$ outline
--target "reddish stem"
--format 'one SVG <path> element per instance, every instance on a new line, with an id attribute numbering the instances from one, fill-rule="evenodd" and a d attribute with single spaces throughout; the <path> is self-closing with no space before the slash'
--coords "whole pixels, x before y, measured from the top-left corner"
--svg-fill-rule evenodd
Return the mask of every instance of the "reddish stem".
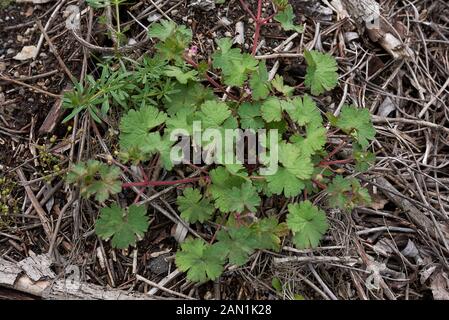
<path id="1" fill-rule="evenodd" d="M 342 141 L 338 146 L 323 159 L 323 161 L 327 161 L 328 160 L 337 153 L 345 146 L 346 146 L 347 142 L 348 141 Z"/>
<path id="2" fill-rule="evenodd" d="M 209 83 L 210 83 L 219 90 L 224 93 L 230 98 L 236 101 L 240 100 L 235 96 L 229 92 L 227 92 L 225 88 L 224 88 L 217 82 L 205 72 L 205 76 Z M 186 62 L 193 66 L 194 68 L 198 68 L 198 64 L 194 61 L 188 57 L 185 56 L 184 58 Z"/>
<path id="3" fill-rule="evenodd" d="M 326 185 L 325 185 L 320 182 L 316 180 L 312 180 L 314 184 L 316 184 L 320 189 L 325 190 L 327 189 Z"/>
<path id="4" fill-rule="evenodd" d="M 254 38 L 253 43 L 252 51 L 252 55 L 255 56 L 256 54 L 257 49 L 259 40 L 260 34 L 261 25 L 257 22 L 256 22 Z"/>
<path id="5" fill-rule="evenodd" d="M 190 178 L 182 179 L 171 181 L 146 181 L 136 182 L 124 183 L 122 184 L 122 188 L 138 187 L 159 186 L 182 184 L 191 183 L 199 181 L 201 179 L 209 179 L 209 177 L 197 177 L 195 178 Z"/>
<path id="6" fill-rule="evenodd" d="M 259 42 L 261 28 L 264 25 L 271 19 L 276 15 L 274 14 L 273 14 L 266 18 L 262 18 L 262 14 L 263 0 L 258 0 L 257 13 L 256 15 L 250 10 L 248 5 L 246 1 L 244 0 L 240 0 L 240 3 L 243 8 L 251 17 L 255 22 L 255 30 L 252 49 L 252 55 L 254 56 L 256 53 Z"/>
<path id="7" fill-rule="evenodd" d="M 273 13 L 273 14 L 266 18 L 262 19 L 262 23 L 265 24 L 269 22 L 269 20 L 271 20 L 276 14 L 277 13 Z"/>
<path id="8" fill-rule="evenodd" d="M 240 2 L 242 6 L 245 10 L 246 11 L 249 13 L 252 18 L 256 21 L 257 19 L 250 9 L 249 8 L 248 4 L 243 0 L 240 0 Z"/>

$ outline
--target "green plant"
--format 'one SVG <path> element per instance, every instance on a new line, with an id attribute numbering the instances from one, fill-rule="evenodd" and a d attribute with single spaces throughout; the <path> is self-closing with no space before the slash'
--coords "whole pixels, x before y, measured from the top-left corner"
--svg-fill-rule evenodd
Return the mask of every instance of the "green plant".
<path id="1" fill-rule="evenodd" d="M 293 243 L 299 248 L 312 248 L 318 245 L 328 227 L 325 213 L 308 199 L 318 192 L 327 193 L 330 205 L 346 210 L 369 202 L 369 194 L 355 178 L 345 178 L 335 174 L 337 166 L 345 165 L 348 170 L 366 169 L 374 158 L 368 151 L 369 143 L 375 134 L 368 111 L 346 105 L 339 116 L 328 115 L 324 117 L 314 98 L 304 93 L 295 96 L 297 89 L 286 85 L 279 75 L 269 82 L 266 64 L 232 46 L 231 40 L 226 38 L 217 40 L 218 49 L 212 55 L 212 64 L 198 60 L 194 48 L 190 47 L 191 33 L 186 28 L 167 21 L 152 24 L 149 35 L 159 40 L 154 55 L 139 62 L 127 60 L 126 86 L 118 86 L 132 99 L 126 107 L 118 109 L 124 113 L 120 121 L 120 158 L 124 166 L 129 162 L 141 167 L 156 159 L 167 172 L 174 168 L 170 153 L 175 142 L 170 139 L 170 134 L 177 129 L 184 129 L 183 135 L 194 136 L 192 126 L 196 120 L 202 124 L 201 132 L 214 127 L 220 132 L 226 129 L 278 129 L 263 144 L 268 153 L 278 154 L 278 171 L 269 176 L 262 173 L 269 166 L 268 157 L 259 157 L 257 163 L 250 165 L 243 163 L 226 164 L 217 154 L 220 149 L 218 141 L 198 141 L 193 137 L 195 147 L 203 146 L 208 157 L 217 160 L 209 170 L 203 170 L 200 177 L 169 181 L 151 181 L 146 178 L 142 181 L 118 183 L 119 169 L 95 162 L 74 166 L 68 180 L 80 183 L 82 192 L 86 197 L 95 194 L 98 201 L 105 202 L 109 196 L 128 188 L 189 184 L 176 201 L 182 218 L 189 223 L 209 225 L 215 232 L 210 243 L 197 239 L 187 239 L 176 254 L 176 265 L 187 274 L 188 279 L 201 282 L 219 277 L 227 262 L 240 266 L 246 264 L 255 250 L 280 250 L 281 239 L 293 232 Z M 335 87 L 338 79 L 337 62 L 329 55 L 311 51 L 304 53 L 308 67 L 305 83 L 313 95 L 321 94 Z M 117 206 L 103 209 L 100 226 L 110 224 L 123 225 L 122 212 Z M 263 209 L 267 199 L 289 203 L 287 216 L 268 215 Z M 142 236 L 143 223 L 137 228 L 127 228 L 127 241 L 116 240 L 113 245 L 134 244 L 131 235 Z M 352 144 L 353 156 L 346 159 L 334 159 L 335 155 L 344 147 Z M 107 229 L 97 227 L 97 233 L 105 238 L 113 236 L 115 228 Z M 328 139 L 336 133 L 341 133 L 342 142 L 335 147 Z M 289 17 L 288 3 L 277 1 L 278 10 L 285 9 Z M 227 100 L 217 98 L 219 93 L 226 93 Z M 89 95 L 98 96 L 98 92 L 92 89 Z M 277 17 L 283 21 L 292 19 Z M 225 91 L 223 84 L 231 88 Z"/>
<path id="2" fill-rule="evenodd" d="M 19 199 L 13 196 L 13 191 L 17 184 L 10 178 L 5 175 L 0 174 L 0 227 L 1 227 L 8 222 L 8 213 L 12 213 L 16 214 L 19 213 Z"/>
<path id="3" fill-rule="evenodd" d="M 110 207 L 105 207 L 100 210 L 100 215 L 96 223 L 95 228 L 97 235 L 106 240 L 112 238 L 111 243 L 113 247 L 125 249 L 131 244 L 135 244 L 137 239 L 142 238 L 147 230 L 149 225 L 148 218 L 146 215 L 146 210 L 143 206 L 131 205 L 127 210 L 123 210 L 115 204 Z"/>
<path id="4" fill-rule="evenodd" d="M 80 186 L 80 192 L 82 196 L 88 198 L 95 194 L 95 200 L 102 202 L 108 199 L 110 195 L 117 194 L 122 190 L 120 180 L 119 182 L 120 170 L 117 166 L 109 166 L 95 160 L 89 160 L 87 163 L 81 162 L 73 166 L 67 175 L 66 179 L 68 183 L 78 183 Z"/>

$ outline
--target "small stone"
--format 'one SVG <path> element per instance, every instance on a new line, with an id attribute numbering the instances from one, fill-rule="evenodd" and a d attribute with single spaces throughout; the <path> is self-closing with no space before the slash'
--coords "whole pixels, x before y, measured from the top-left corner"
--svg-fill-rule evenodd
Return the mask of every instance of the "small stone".
<path id="1" fill-rule="evenodd" d="M 0 62 L 0 72 L 2 72 L 6 70 L 6 63 L 4 62 Z"/>
<path id="2" fill-rule="evenodd" d="M 169 264 L 166 258 L 170 255 L 168 254 L 163 254 L 159 256 L 150 260 L 148 264 L 148 269 L 153 273 L 157 275 L 163 274 L 168 272 L 169 266 Z"/>
<path id="3" fill-rule="evenodd" d="M 20 73 L 17 71 L 15 71 L 13 75 L 15 78 L 19 78 L 20 77 Z"/>
<path id="4" fill-rule="evenodd" d="M 13 57 L 13 59 L 21 61 L 27 60 L 35 57 L 37 53 L 37 47 L 35 46 L 24 46 L 21 51 L 20 53 Z"/>
<path id="5" fill-rule="evenodd" d="M 152 22 L 154 22 L 160 20 L 162 18 L 161 14 L 157 13 L 156 13 L 149 15 L 147 19 L 147 21 Z"/>
<path id="6" fill-rule="evenodd" d="M 231 32 L 227 31 L 224 33 L 225 37 L 232 37 L 232 36 Z"/>
<path id="7" fill-rule="evenodd" d="M 11 48 L 7 49 L 6 53 L 7 55 L 11 55 L 15 53 L 15 50 Z"/>

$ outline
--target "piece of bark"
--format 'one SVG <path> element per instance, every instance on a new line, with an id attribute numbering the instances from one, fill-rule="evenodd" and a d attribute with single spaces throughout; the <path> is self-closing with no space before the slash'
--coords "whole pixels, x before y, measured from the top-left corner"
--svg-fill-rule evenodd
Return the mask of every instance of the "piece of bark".
<path id="1" fill-rule="evenodd" d="M 60 119 L 62 115 L 64 110 L 62 109 L 63 99 L 59 97 L 54 103 L 50 111 L 47 115 L 45 119 L 39 129 L 38 132 L 39 135 L 49 134 L 53 132 Z M 68 83 L 63 91 L 62 96 L 65 92 L 70 91 L 73 87 L 70 82 Z"/>
<path id="2" fill-rule="evenodd" d="M 332 10 L 320 4 L 320 1 L 314 0 L 296 0 L 291 2 L 294 9 L 298 16 L 303 15 L 310 17 L 317 18 L 328 21 L 332 20 Z"/>
<path id="3" fill-rule="evenodd" d="M 413 51 L 401 40 L 399 36 L 401 32 L 393 28 L 392 24 L 387 22 L 387 21 L 381 14 L 380 5 L 374 0 L 336 0 L 341 2 L 350 16 L 356 23 L 359 29 L 366 29 L 368 35 L 372 41 L 378 43 L 395 59 L 410 59 L 414 57 Z"/>
<path id="4" fill-rule="evenodd" d="M 73 300 L 83 299 L 90 300 L 152 300 L 159 298 L 147 294 L 139 293 L 133 293 L 117 289 L 107 288 L 73 279 L 70 275 L 65 278 L 52 278 L 54 275 L 49 268 L 50 264 L 50 259 L 48 255 L 35 256 L 31 259 L 28 258 L 18 263 L 13 263 L 0 258 L 0 286 L 15 290 L 36 296 L 46 300 L 60 300 L 64 299 Z M 36 279 L 42 277 L 38 280 L 33 282 L 32 278 Z"/>

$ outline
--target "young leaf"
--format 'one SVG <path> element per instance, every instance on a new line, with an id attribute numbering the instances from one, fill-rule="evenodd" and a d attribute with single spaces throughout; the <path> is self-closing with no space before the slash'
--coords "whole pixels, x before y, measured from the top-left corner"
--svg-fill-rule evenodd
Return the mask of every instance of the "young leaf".
<path id="1" fill-rule="evenodd" d="M 258 72 L 254 72 L 249 82 L 250 87 L 252 90 L 252 96 L 254 100 L 259 100 L 264 99 L 269 95 L 270 91 L 268 79 L 268 73 L 265 62 L 261 62 L 260 64 L 259 62 Z"/>
<path id="2" fill-rule="evenodd" d="M 288 234 L 288 229 L 286 223 L 278 223 L 278 220 L 274 217 L 260 219 L 255 223 L 251 225 L 251 246 L 257 249 L 262 249 L 278 251 L 280 250 L 281 241 L 280 237 Z"/>
<path id="3" fill-rule="evenodd" d="M 125 214 L 122 209 L 115 204 L 110 207 L 105 207 L 100 210 L 100 216 L 96 223 L 95 228 L 97 235 L 106 240 L 112 237 L 111 243 L 114 248 L 126 249 L 130 245 L 135 245 L 137 238 L 143 237 L 149 226 L 148 218 L 146 215 L 146 210 L 144 206 L 131 205 Z"/>
<path id="4" fill-rule="evenodd" d="M 361 147 L 365 149 L 369 144 L 369 140 L 374 140 L 376 132 L 371 121 L 371 117 L 368 109 L 360 109 L 346 105 L 342 107 L 341 113 L 336 122 L 336 126 L 342 130 L 346 133 L 354 137 Z"/>
<path id="5" fill-rule="evenodd" d="M 120 144 L 122 148 L 126 149 L 134 146 L 139 147 L 146 145 L 153 145 L 154 141 L 149 132 L 151 129 L 164 123 L 167 118 L 165 113 L 152 106 L 144 106 L 137 111 L 135 110 L 130 110 L 126 115 L 122 117 L 120 124 Z"/>
<path id="6" fill-rule="evenodd" d="M 202 84 L 198 82 L 194 82 L 190 81 L 188 84 L 184 85 L 180 84 L 176 84 L 173 90 L 165 99 L 164 104 L 168 114 L 173 115 L 180 111 L 187 111 L 192 113 L 202 104 L 206 101 L 215 99 L 215 95 L 211 89 L 202 85 Z"/>
<path id="7" fill-rule="evenodd" d="M 172 21 L 163 20 L 159 23 L 155 23 L 150 27 L 148 32 L 150 37 L 158 38 L 160 41 L 156 46 L 158 57 L 170 61 L 175 61 L 178 65 L 184 63 L 183 56 L 184 51 L 188 46 L 192 38 L 192 31 L 184 26 L 179 26 Z"/>
<path id="8" fill-rule="evenodd" d="M 293 121 L 297 123 L 301 126 L 309 125 L 314 126 L 320 126 L 322 123 L 322 117 L 318 108 L 316 104 L 310 96 L 306 95 L 302 98 L 298 97 L 291 101 L 293 107 L 288 109 L 287 111 Z"/>
<path id="9" fill-rule="evenodd" d="M 368 192 L 365 188 L 361 187 L 360 183 L 357 179 L 353 178 L 346 178 L 346 179 L 339 175 L 337 175 L 329 186 L 328 185 L 327 191 L 329 198 L 329 204 L 334 207 L 338 207 L 344 210 L 350 210 L 359 205 L 365 205 L 371 203 L 371 198 Z"/>
<path id="10" fill-rule="evenodd" d="M 248 181 L 239 187 L 225 188 L 218 188 L 214 189 L 213 195 L 215 199 L 215 206 L 221 211 L 225 213 L 230 212 L 237 212 L 241 213 L 246 209 L 252 212 L 256 212 L 257 211 L 256 207 L 260 205 L 261 200 L 257 192 L 257 189 L 252 185 L 250 181 Z"/>
<path id="11" fill-rule="evenodd" d="M 181 217 L 185 220 L 191 223 L 199 222 L 203 222 L 210 218 L 214 214 L 215 209 L 208 199 L 204 198 L 201 194 L 199 190 L 191 188 L 186 188 L 183 193 L 183 196 L 179 196 L 177 199 L 177 204 L 181 213 Z"/>
<path id="12" fill-rule="evenodd" d="M 224 102 L 220 102 L 212 100 L 211 101 L 207 101 L 201 105 L 201 110 L 198 116 L 202 121 L 202 125 L 203 129 L 220 127 L 231 115 L 232 113 L 228 106 Z"/>
<path id="13" fill-rule="evenodd" d="M 281 121 L 282 119 L 282 112 L 283 110 L 281 100 L 275 97 L 271 97 L 269 98 L 263 102 L 261 109 L 263 119 L 268 122 L 274 122 Z"/>
<path id="14" fill-rule="evenodd" d="M 217 237 L 218 243 L 215 245 L 220 248 L 225 256 L 228 258 L 230 263 L 238 266 L 242 266 L 248 261 L 249 257 L 254 251 L 250 244 L 251 236 L 251 230 L 247 227 L 242 227 L 237 228 L 231 227 L 227 231 L 221 230 L 217 233 Z"/>
<path id="15" fill-rule="evenodd" d="M 176 264 L 179 269 L 184 272 L 187 272 L 187 277 L 190 281 L 197 282 L 204 282 L 208 280 L 214 280 L 218 278 L 223 271 L 223 266 L 224 260 L 223 255 L 219 254 L 217 248 L 206 243 L 200 239 L 189 239 L 181 244 L 181 250 L 176 253 Z"/>
<path id="16" fill-rule="evenodd" d="M 371 165 L 375 162 L 376 158 L 375 154 L 371 152 L 365 151 L 363 149 L 358 143 L 353 143 L 353 156 L 356 163 L 355 166 L 355 170 L 359 172 L 364 172 L 368 171 Z"/>
<path id="17" fill-rule="evenodd" d="M 293 144 L 285 143 L 281 143 L 279 146 L 279 160 L 282 164 L 289 172 L 293 174 L 298 178 L 302 180 L 307 180 L 311 178 L 313 171 L 313 165 L 309 156 L 301 154 L 301 149 L 297 146 Z"/>
<path id="18" fill-rule="evenodd" d="M 289 214 L 287 216 L 287 225 L 292 231 L 294 236 L 293 241 L 296 247 L 303 249 L 317 246 L 322 237 L 328 229 L 328 225 L 325 213 L 312 204 L 309 200 L 294 204 L 289 204 L 288 207 Z"/>
<path id="19" fill-rule="evenodd" d="M 304 189 L 305 185 L 303 181 L 299 179 L 292 173 L 288 169 L 281 167 L 279 167 L 275 175 L 266 175 L 267 184 L 268 182 L 267 187 L 270 192 L 274 194 L 280 195 L 284 192 L 285 197 L 293 197 L 299 195 L 302 190 Z"/>
<path id="20" fill-rule="evenodd" d="M 264 122 L 261 116 L 261 107 L 259 103 L 254 103 L 252 104 L 248 102 L 244 102 L 238 109 L 238 114 L 240 118 L 240 124 L 242 129 L 260 129 L 264 127 Z"/>
<path id="21" fill-rule="evenodd" d="M 272 86 L 279 92 L 283 94 L 284 96 L 289 97 L 292 95 L 295 89 L 296 88 L 286 85 L 284 85 L 284 81 L 283 77 L 276 74 L 275 78 L 271 81 Z"/>
<path id="22" fill-rule="evenodd" d="M 287 31 L 294 31 L 300 33 L 304 32 L 303 31 L 303 27 L 302 26 L 298 26 L 294 24 L 294 20 L 295 16 L 293 12 L 293 8 L 290 4 L 284 7 L 284 9 L 280 11 L 275 15 L 274 20 L 278 21 L 281 25 L 284 30 Z"/>
<path id="23" fill-rule="evenodd" d="M 121 192 L 121 183 L 119 179 L 121 172 L 119 168 L 115 166 L 109 166 L 98 161 L 94 160 L 89 160 L 87 163 L 81 162 L 73 166 L 67 175 L 67 182 L 72 183 L 79 183 L 81 196 L 88 198 L 95 194 L 95 199 L 100 202 L 103 202 L 109 198 L 109 196 Z"/>
<path id="24" fill-rule="evenodd" d="M 306 85 L 306 87 L 311 89 L 311 93 L 316 96 L 335 88 L 338 82 L 338 76 L 337 71 L 338 69 L 336 60 L 328 54 L 324 54 L 317 51 L 306 51 L 304 52 L 304 56 L 307 63 L 307 71 L 304 84 Z"/>
<path id="25" fill-rule="evenodd" d="M 148 31 L 149 36 L 152 37 L 157 38 L 162 41 L 163 41 L 167 40 L 170 36 L 172 36 L 175 31 L 177 27 L 176 23 L 172 21 L 166 20 L 161 20 L 161 22 L 160 23 L 156 23 L 151 26 Z"/>
<path id="26" fill-rule="evenodd" d="M 308 125 L 306 128 L 306 138 L 298 135 L 293 135 L 290 139 L 301 151 L 301 155 L 308 156 L 313 155 L 318 151 L 322 150 L 327 140 L 326 132 L 327 132 L 325 128 L 321 126 L 317 127 Z"/>
<path id="27" fill-rule="evenodd" d="M 219 49 L 212 55 L 213 63 L 213 67 L 221 69 L 224 79 L 224 84 L 231 86 L 236 86 L 241 87 L 247 79 L 249 74 L 258 70 L 258 61 L 248 53 L 241 54 L 240 49 L 232 48 L 232 40 L 229 38 L 222 38 L 217 41 Z"/>
<path id="28" fill-rule="evenodd" d="M 191 70 L 184 72 L 181 68 L 174 66 L 168 66 L 165 73 L 167 76 L 176 78 L 179 83 L 183 84 L 187 84 L 189 80 L 196 80 L 196 77 L 198 73 L 196 70 Z"/>

